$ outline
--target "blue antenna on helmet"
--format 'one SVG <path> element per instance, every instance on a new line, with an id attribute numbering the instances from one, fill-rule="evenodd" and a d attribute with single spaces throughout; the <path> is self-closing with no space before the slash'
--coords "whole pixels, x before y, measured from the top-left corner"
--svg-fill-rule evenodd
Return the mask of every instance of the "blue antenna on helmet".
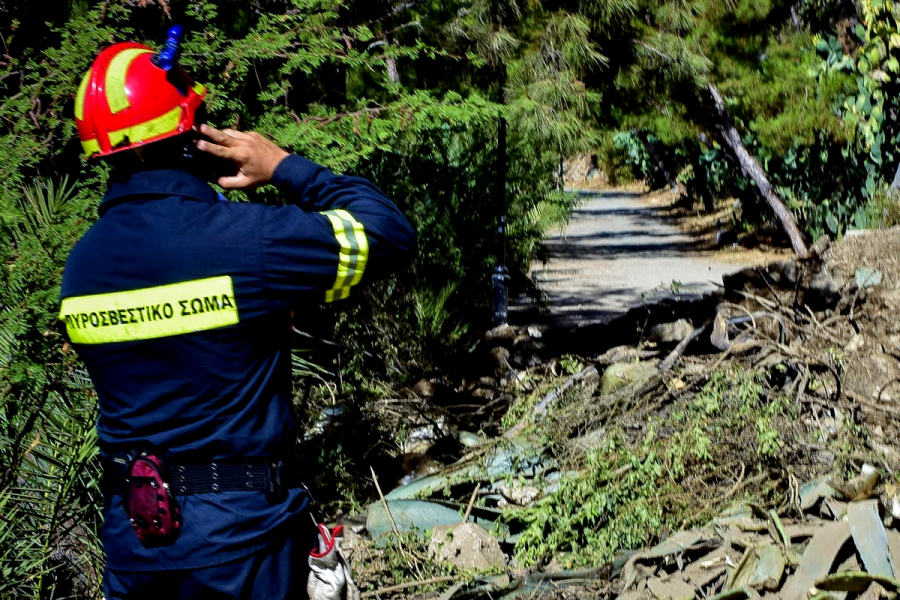
<path id="1" fill-rule="evenodd" d="M 184 30 L 181 25 L 174 25 L 169 29 L 163 49 L 154 57 L 154 61 L 157 66 L 166 71 L 170 71 L 176 64 L 180 53 L 180 46 L 183 40 Z"/>

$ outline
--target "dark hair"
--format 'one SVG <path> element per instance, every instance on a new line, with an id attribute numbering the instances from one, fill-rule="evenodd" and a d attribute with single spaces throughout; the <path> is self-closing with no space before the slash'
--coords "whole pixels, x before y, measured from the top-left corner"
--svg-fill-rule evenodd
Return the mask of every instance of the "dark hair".
<path id="1" fill-rule="evenodd" d="M 185 148 L 193 145 L 193 140 L 197 138 L 191 131 L 176 136 L 154 142 L 110 155 L 105 159 L 117 173 L 126 174 L 142 171 L 165 169 L 186 169 L 186 162 L 183 155 Z"/>
<path id="2" fill-rule="evenodd" d="M 168 169 L 183 170 L 209 181 L 214 180 L 223 175 L 236 174 L 236 168 L 233 164 L 196 149 L 195 141 L 203 137 L 192 129 L 182 134 L 113 154 L 104 159 L 112 166 L 116 177 L 129 175 L 136 172 Z M 202 124 L 206 122 L 206 112 L 201 105 L 195 116 L 195 124 Z"/>

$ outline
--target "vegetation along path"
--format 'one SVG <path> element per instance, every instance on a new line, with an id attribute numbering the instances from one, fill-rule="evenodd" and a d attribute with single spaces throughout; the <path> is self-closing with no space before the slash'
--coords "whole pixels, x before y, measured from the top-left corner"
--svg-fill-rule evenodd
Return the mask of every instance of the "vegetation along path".
<path id="1" fill-rule="evenodd" d="M 573 212 L 568 226 L 548 238 L 549 260 L 532 266 L 532 276 L 549 301 L 552 321 L 561 326 L 577 326 L 608 321 L 645 301 L 655 302 L 668 297 L 698 296 L 715 288 L 722 280 L 722 275 L 739 269 L 743 266 L 717 259 L 713 253 L 700 250 L 698 241 L 682 231 L 656 207 L 647 202 L 646 194 L 619 189 L 597 191 L 580 191 L 582 202 Z"/>

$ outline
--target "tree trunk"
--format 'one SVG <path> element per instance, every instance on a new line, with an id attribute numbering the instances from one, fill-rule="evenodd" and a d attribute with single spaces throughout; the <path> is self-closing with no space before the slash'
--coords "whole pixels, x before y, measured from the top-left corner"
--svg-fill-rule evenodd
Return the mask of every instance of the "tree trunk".
<path id="1" fill-rule="evenodd" d="M 776 194 L 765 173 L 755 158 L 749 153 L 733 123 L 719 91 L 714 84 L 710 83 L 708 89 L 712 97 L 718 117 L 716 124 L 720 134 L 735 156 L 746 175 L 754 181 L 760 193 L 769 205 L 781 223 L 790 240 L 795 253 L 800 257 L 804 257 L 809 253 L 802 234 L 799 229 L 795 217 Z"/>

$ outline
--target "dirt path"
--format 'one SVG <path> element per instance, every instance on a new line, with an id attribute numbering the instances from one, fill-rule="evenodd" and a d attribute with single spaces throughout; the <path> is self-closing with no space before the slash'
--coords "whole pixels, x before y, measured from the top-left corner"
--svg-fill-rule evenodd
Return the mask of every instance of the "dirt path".
<path id="1" fill-rule="evenodd" d="M 741 266 L 715 259 L 711 254 L 698 251 L 695 242 L 647 201 L 641 193 L 621 190 L 582 191 L 583 203 L 573 214 L 567 228 L 547 240 L 551 260 L 545 264 L 535 263 L 531 275 L 550 302 L 552 322 L 562 326 L 577 326 L 607 321 L 642 303 L 643 299 L 656 301 L 677 295 L 684 297 L 696 296 L 714 289 L 714 282 L 721 284 L 723 274 L 739 270 Z"/>

